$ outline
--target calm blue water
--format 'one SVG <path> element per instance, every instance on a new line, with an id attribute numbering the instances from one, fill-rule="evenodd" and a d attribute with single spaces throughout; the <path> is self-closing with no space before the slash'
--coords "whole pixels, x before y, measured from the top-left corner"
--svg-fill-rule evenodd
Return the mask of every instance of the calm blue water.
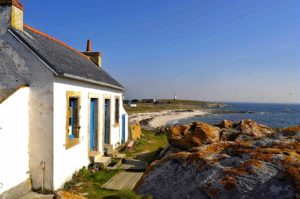
<path id="1" fill-rule="evenodd" d="M 279 128 L 280 127 L 286 127 L 294 125 L 300 125 L 300 104 L 295 105 L 289 104 L 264 104 L 242 103 L 225 103 L 230 106 L 225 108 L 219 109 L 230 110 L 247 112 L 249 113 L 241 113 L 219 114 L 215 114 L 200 116 L 174 121 L 169 124 L 188 124 L 194 122 L 201 121 L 213 124 L 219 123 L 221 121 L 225 119 L 233 121 L 238 121 L 246 119 L 251 119 L 259 123 L 267 125 L 271 127 Z"/>

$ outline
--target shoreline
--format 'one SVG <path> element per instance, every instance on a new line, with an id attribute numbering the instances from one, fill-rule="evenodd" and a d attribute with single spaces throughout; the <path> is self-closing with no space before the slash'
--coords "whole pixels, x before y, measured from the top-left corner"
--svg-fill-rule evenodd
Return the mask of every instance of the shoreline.
<path id="1" fill-rule="evenodd" d="M 206 112 L 202 110 L 193 109 L 195 110 L 171 110 L 156 112 L 136 113 L 129 115 L 129 121 L 130 123 L 134 122 L 138 122 L 145 128 L 156 128 L 161 127 L 166 125 L 170 122 L 176 120 L 183 119 L 200 115 L 202 115 L 211 114 L 208 112 Z"/>

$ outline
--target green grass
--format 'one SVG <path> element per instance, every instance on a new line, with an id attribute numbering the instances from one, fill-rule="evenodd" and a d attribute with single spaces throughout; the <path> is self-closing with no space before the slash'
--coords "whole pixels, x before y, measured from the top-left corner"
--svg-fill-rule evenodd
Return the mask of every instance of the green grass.
<path id="1" fill-rule="evenodd" d="M 64 189 L 73 193 L 80 194 L 87 193 L 87 197 L 91 199 L 113 198 L 124 199 L 138 199 L 147 198 L 140 196 L 136 195 L 133 191 L 129 190 L 116 191 L 100 188 L 104 184 L 116 174 L 120 171 L 118 170 L 102 170 L 97 172 L 93 172 L 87 169 L 83 168 L 78 173 L 74 174 L 72 180 L 66 183 L 65 184 Z"/>
<path id="2" fill-rule="evenodd" d="M 160 100 L 165 103 L 163 104 L 143 103 L 139 102 L 138 104 L 137 102 L 137 107 L 133 108 L 129 107 L 128 105 L 124 105 L 125 109 L 126 109 L 127 113 L 131 114 L 134 113 L 153 112 L 157 112 L 167 110 L 171 110 L 190 109 L 201 109 L 210 108 L 222 105 L 224 104 L 218 103 L 209 102 L 190 100 Z"/>
<path id="3" fill-rule="evenodd" d="M 102 170 L 97 172 L 93 172 L 87 169 L 83 168 L 78 172 L 74 174 L 72 180 L 66 183 L 65 184 L 64 189 L 73 193 L 80 194 L 87 193 L 87 197 L 93 199 L 99 199 L 103 198 L 110 199 L 141 199 L 152 198 L 150 197 L 138 196 L 137 194 L 130 190 L 115 191 L 101 188 L 102 184 L 103 185 L 121 170 Z M 125 153 L 127 157 L 135 157 L 139 156 L 143 160 L 150 162 L 153 160 L 162 147 L 164 147 L 168 144 L 166 135 L 155 135 L 155 132 L 143 130 L 142 135 L 140 140 L 136 141 L 132 149 L 125 149 L 124 153 Z M 147 152 L 141 157 L 138 155 L 144 152 Z"/>
<path id="4" fill-rule="evenodd" d="M 141 154 L 142 153 L 146 153 L 140 159 L 150 162 L 154 159 L 157 154 L 161 149 L 161 148 L 165 147 L 169 144 L 168 143 L 166 135 L 155 135 L 155 132 L 151 131 L 143 130 L 142 131 L 141 139 L 136 141 L 132 149 L 124 149 L 126 150 L 122 152 L 125 153 L 127 157 L 133 157 L 138 158 L 137 156 Z"/>

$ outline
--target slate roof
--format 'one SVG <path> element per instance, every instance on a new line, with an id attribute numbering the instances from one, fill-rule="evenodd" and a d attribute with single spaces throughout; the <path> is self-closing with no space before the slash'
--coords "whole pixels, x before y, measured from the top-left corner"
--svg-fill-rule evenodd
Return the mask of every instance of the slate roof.
<path id="1" fill-rule="evenodd" d="M 89 82 L 122 90 L 125 88 L 104 70 L 91 61 L 88 57 L 76 50 L 62 42 L 48 35 L 26 25 L 24 27 L 24 32 L 16 29 L 11 29 L 11 32 L 16 36 L 41 59 L 50 67 L 57 76 L 75 79 Z"/>

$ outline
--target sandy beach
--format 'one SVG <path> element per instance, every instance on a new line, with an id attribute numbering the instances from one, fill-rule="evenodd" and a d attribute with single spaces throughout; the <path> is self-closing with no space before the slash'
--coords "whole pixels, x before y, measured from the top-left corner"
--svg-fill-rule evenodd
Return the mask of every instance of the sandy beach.
<path id="1" fill-rule="evenodd" d="M 165 111 L 158 112 L 144 113 L 137 113 L 129 115 L 129 122 L 140 122 L 146 120 L 148 120 L 148 126 L 152 128 L 155 128 L 163 126 L 172 121 L 176 120 L 183 119 L 199 115 L 203 115 L 208 114 L 210 113 L 199 110 L 169 110 Z"/>

